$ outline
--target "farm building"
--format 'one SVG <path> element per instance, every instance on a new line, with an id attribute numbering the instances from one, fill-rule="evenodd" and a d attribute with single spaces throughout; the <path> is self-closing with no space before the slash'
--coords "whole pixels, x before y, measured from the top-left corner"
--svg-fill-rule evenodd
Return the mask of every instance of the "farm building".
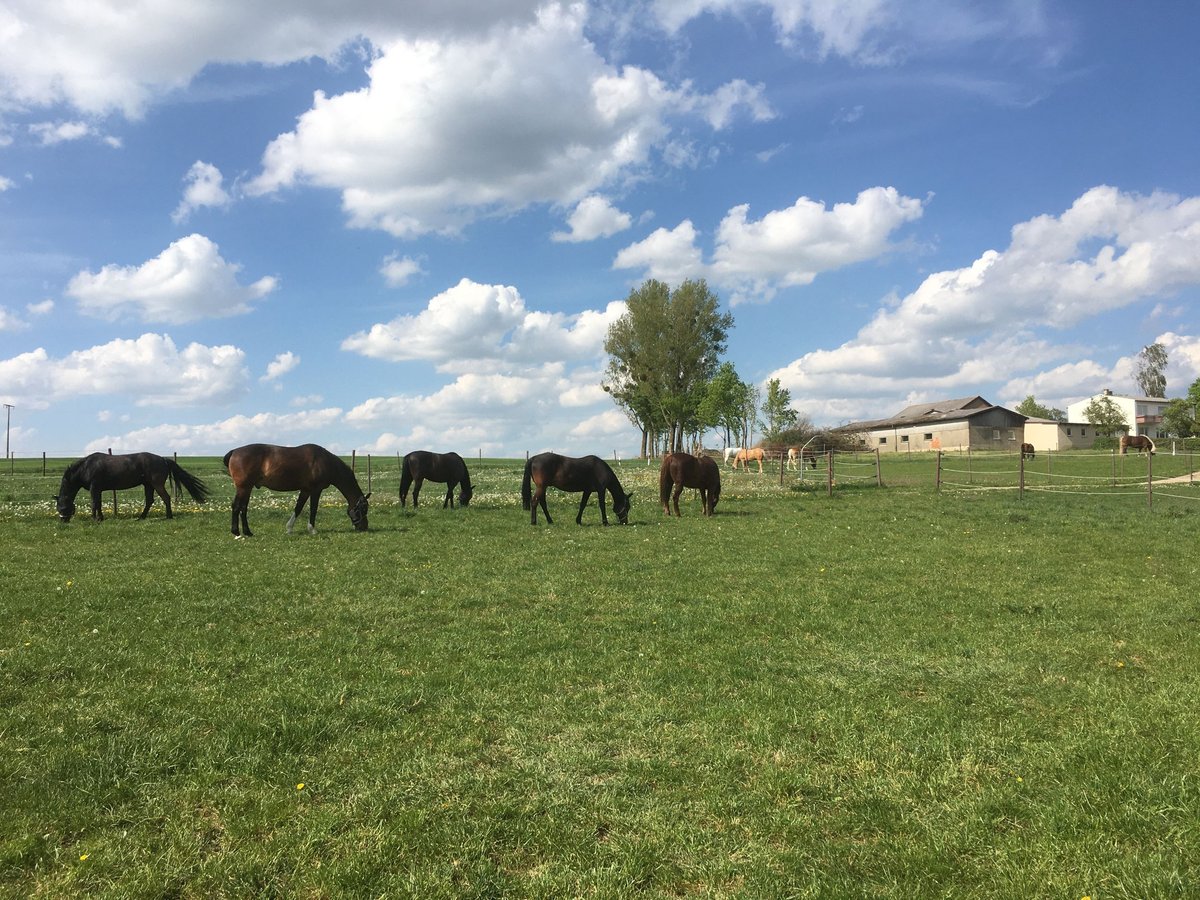
<path id="1" fill-rule="evenodd" d="M 1025 442 L 1032 444 L 1036 451 L 1051 451 L 1089 449 L 1093 447 L 1097 435 L 1094 427 L 1089 422 L 1061 422 L 1054 420 L 1038 418 L 1029 418 L 1024 426 Z"/>
<path id="2" fill-rule="evenodd" d="M 1093 401 L 1106 397 L 1119 408 L 1129 426 L 1129 435 L 1145 435 L 1153 439 L 1167 436 L 1163 426 L 1163 413 L 1169 402 L 1167 399 L 1114 394 L 1111 390 L 1106 389 L 1101 393 L 1069 405 L 1067 409 L 1067 419 L 1078 422 L 1087 421 L 1083 411 Z"/>
<path id="3" fill-rule="evenodd" d="M 833 430 L 840 434 L 858 434 L 862 443 L 869 449 L 878 449 L 882 452 L 910 452 L 939 450 L 1005 450 L 1017 452 L 1024 439 L 1025 416 L 1006 408 L 994 405 L 979 396 L 910 405 L 891 418 L 851 423 Z"/>

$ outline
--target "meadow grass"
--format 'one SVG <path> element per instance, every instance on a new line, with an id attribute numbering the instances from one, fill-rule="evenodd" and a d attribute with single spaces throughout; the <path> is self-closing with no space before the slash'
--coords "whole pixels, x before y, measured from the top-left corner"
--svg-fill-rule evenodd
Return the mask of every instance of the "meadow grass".
<path id="1" fill-rule="evenodd" d="M 577 496 L 550 492 L 556 525 L 532 528 L 519 503 L 519 461 L 469 461 L 477 490 L 469 510 L 442 510 L 439 486 L 427 484 L 419 511 L 398 507 L 396 472 L 373 471 L 370 532 L 354 533 L 337 492 L 326 493 L 314 536 L 282 530 L 294 498 L 256 491 L 248 513 L 256 537 L 235 542 L 229 534 L 229 485 L 217 459 L 180 460 L 214 487 L 214 501 L 137 521 L 141 492 L 124 492 L 118 517 L 60 524 L 52 515 L 57 476 L 25 471 L 0 481 L 0 891 L 9 896 L 818 897 L 1180 897 L 1193 895 L 1200 848 L 1200 657 L 1195 544 L 1200 512 L 1191 496 L 1147 506 L 1143 497 L 933 490 L 930 458 L 908 458 L 885 465 L 885 488 L 852 480 L 827 497 L 824 483 L 727 471 L 716 517 L 704 520 L 691 490 L 678 520 L 660 516 L 656 468 L 628 462 L 617 471 L 634 496 L 630 526 L 601 528 L 594 501 L 576 527 Z"/>

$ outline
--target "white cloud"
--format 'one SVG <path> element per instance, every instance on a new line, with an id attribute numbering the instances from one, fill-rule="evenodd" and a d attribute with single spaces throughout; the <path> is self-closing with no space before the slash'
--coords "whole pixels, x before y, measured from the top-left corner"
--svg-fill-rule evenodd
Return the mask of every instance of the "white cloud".
<path id="1" fill-rule="evenodd" d="M 0 306 L 0 332 L 22 330 L 28 327 L 28 323 L 4 306 Z"/>
<path id="2" fill-rule="evenodd" d="M 580 201 L 569 217 L 567 223 L 570 229 L 568 232 L 554 232 L 551 239 L 558 242 L 582 242 L 609 237 L 632 226 L 632 217 L 613 206 L 604 196 L 593 194 Z"/>
<path id="3" fill-rule="evenodd" d="M 310 440 L 313 433 L 337 424 L 341 419 L 343 411 L 337 407 L 283 414 L 267 413 L 234 416 L 211 423 L 199 424 L 164 424 L 135 430 L 122 435 L 106 435 L 90 442 L 84 449 L 84 454 L 111 447 L 116 452 L 130 452 L 148 447 L 156 447 L 190 455 L 219 454 L 250 442 L 289 444 Z M 338 453 L 347 452 L 355 447 L 327 439 L 324 446 Z"/>
<path id="4" fill-rule="evenodd" d="M 92 127 L 85 122 L 71 121 L 73 122 L 37 123 L 29 125 L 29 131 L 39 138 L 43 146 L 48 146 L 64 142 L 82 139 L 92 133 Z"/>
<path id="5" fill-rule="evenodd" d="M 276 356 L 272 362 L 268 364 L 266 372 L 259 380 L 263 382 L 271 382 L 294 370 L 300 364 L 301 358 L 289 350 Z"/>
<path id="6" fill-rule="evenodd" d="M 126 311 L 136 313 L 142 320 L 174 324 L 247 313 L 252 303 L 277 289 L 277 279 L 267 276 L 248 286 L 239 285 L 236 277 L 242 267 L 223 259 L 216 244 L 203 235 L 193 234 L 172 243 L 163 253 L 138 267 L 106 266 L 96 273 L 82 271 L 69 281 L 66 293 L 77 300 L 84 313 L 114 320 Z"/>
<path id="7" fill-rule="evenodd" d="M 495 28 L 483 37 L 431 40 L 406 40 L 385 44 L 368 69 L 369 86 L 333 97 L 317 92 L 312 108 L 301 116 L 294 131 L 279 136 L 265 149 L 262 173 L 246 186 L 249 193 L 265 194 L 301 183 L 339 190 L 351 226 L 380 229 L 402 238 L 431 232 L 454 233 L 478 217 L 515 211 L 533 204 L 571 204 L 644 168 L 669 137 L 672 117 L 707 113 L 715 123 L 724 124 L 738 106 L 748 106 L 755 117 L 766 113 L 758 90 L 742 85 L 705 97 L 685 86 L 673 89 L 652 72 L 631 65 L 618 69 L 608 64 L 584 34 L 585 7 L 548 4 L 540 9 L 533 24 Z"/>
<path id="8" fill-rule="evenodd" d="M 400 257 L 394 253 L 384 259 L 380 272 L 384 277 L 389 286 L 396 287 L 402 286 L 415 276 L 422 273 L 420 264 L 409 257 Z"/>
<path id="9" fill-rule="evenodd" d="M 27 304 L 26 308 L 29 314 L 37 316 L 46 315 L 53 311 L 55 304 L 52 299 L 46 299 L 40 302 Z"/>
<path id="10" fill-rule="evenodd" d="M 749 205 L 737 205 L 726 214 L 718 229 L 712 263 L 704 264 L 694 225 L 686 220 L 673 230 L 659 228 L 647 238 L 621 250 L 614 261 L 614 269 L 643 269 L 647 276 L 674 283 L 689 277 L 703 277 L 732 292 L 732 305 L 748 299 L 770 299 L 779 288 L 810 284 L 818 274 L 876 257 L 890 250 L 889 238 L 899 227 L 922 216 L 923 202 L 902 195 L 893 187 L 874 187 L 860 192 L 854 203 L 836 203 L 832 208 L 803 196 L 787 209 L 771 211 L 758 221 L 748 219 Z"/>
<path id="11" fill-rule="evenodd" d="M 869 416 L 882 415 L 878 406 L 866 409 L 855 397 L 877 402 L 888 396 L 887 412 L 905 391 L 957 397 L 994 380 L 1007 380 L 1002 392 L 1011 397 L 1023 391 L 1051 403 L 1071 390 L 1091 378 L 1128 380 L 1132 368 L 1128 361 L 1107 367 L 1089 362 L 1061 365 L 1039 375 L 1037 368 L 1078 353 L 1072 348 L 1054 347 L 1035 338 L 1038 330 L 1066 328 L 1105 312 L 1200 283 L 1200 199 L 1161 194 L 1139 196 L 1100 186 L 1086 192 L 1061 216 L 1042 215 L 1014 226 L 1009 247 L 1003 251 L 988 250 L 967 267 L 930 274 L 918 288 L 897 303 L 884 305 L 853 339 L 835 349 L 813 351 L 770 374 L 796 394 L 824 396 L 827 404 Z"/>
<path id="12" fill-rule="evenodd" d="M 4 192 L 8 190 L 13 189 L 16 185 L 13 180 L 4 176 L 0 176 L 0 192 Z"/>
<path id="13" fill-rule="evenodd" d="M 172 220 L 178 223 L 184 221 L 194 210 L 205 207 L 222 208 L 230 205 L 232 198 L 223 185 L 223 177 L 219 169 L 211 164 L 198 160 L 190 168 L 184 179 L 186 186 L 180 204 L 172 214 Z"/>
<path id="14" fill-rule="evenodd" d="M 389 361 L 430 360 L 442 371 L 455 372 L 491 370 L 516 365 L 539 365 L 545 362 L 599 357 L 609 325 L 625 311 L 623 302 L 610 303 L 604 311 L 590 310 L 574 315 L 529 310 L 516 287 L 480 284 L 464 278 L 456 285 L 432 298 L 424 310 L 414 316 L 401 316 L 344 339 L 342 349 Z"/>
<path id="15" fill-rule="evenodd" d="M 209 63 L 259 63 L 275 65 L 316 57 L 335 59 L 343 46 L 363 35 L 378 45 L 402 34 L 428 36 L 453 31 L 478 31 L 502 20 L 528 17 L 540 0 L 494 0 L 486 4 L 439 0 L 409 0 L 401 5 L 366 2 L 327 3 L 322 0 L 246 3 L 235 0 L 212 0 L 202 4 L 172 0 L 134 7 L 121 0 L 90 0 L 85 4 L 13 0 L 0 9 L 0 99 L 19 106 L 51 106 L 63 101 L 87 113 L 102 114 L 118 110 L 131 117 L 141 116 L 148 104 L 172 90 L 184 87 Z"/>
<path id="16" fill-rule="evenodd" d="M 81 395 L 128 395 L 137 406 L 197 405 L 226 402 L 246 392 L 249 377 L 243 351 L 231 345 L 207 346 L 195 342 L 180 350 L 168 335 L 146 333 L 133 340 L 120 339 L 54 359 L 42 348 L 0 361 L 0 382 L 21 405 L 45 409 L 50 403 Z"/>

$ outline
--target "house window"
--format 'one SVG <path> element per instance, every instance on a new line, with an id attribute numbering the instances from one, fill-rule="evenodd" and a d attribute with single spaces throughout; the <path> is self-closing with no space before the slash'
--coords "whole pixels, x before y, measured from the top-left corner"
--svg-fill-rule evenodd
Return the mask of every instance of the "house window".
<path id="1" fill-rule="evenodd" d="M 923 437 L 925 441 L 932 441 L 933 437 L 933 433 L 924 433 Z"/>
<path id="2" fill-rule="evenodd" d="M 1010 430 L 1008 439 L 1011 441 L 1015 441 L 1016 439 L 1016 435 L 1014 430 Z"/>
<path id="3" fill-rule="evenodd" d="M 886 445 L 887 443 L 887 437 L 880 437 L 879 440 L 879 444 L 882 445 Z"/>
<path id="4" fill-rule="evenodd" d="M 996 428 L 993 429 L 992 438 L 995 442 L 1001 440 L 1000 429 Z"/>
<path id="5" fill-rule="evenodd" d="M 1086 436 L 1086 428 L 1081 428 L 1081 436 Z M 1068 434 L 1070 434 L 1069 428 L 1068 430 Z"/>
<path id="6" fill-rule="evenodd" d="M 900 437 L 901 444 L 902 443 L 907 444 L 909 441 L 909 437 L 908 435 L 904 435 Z"/>
<path id="7" fill-rule="evenodd" d="M 1067 437 L 1072 435 L 1072 431 L 1071 427 L 1067 427 L 1066 429 L 1066 433 Z"/>

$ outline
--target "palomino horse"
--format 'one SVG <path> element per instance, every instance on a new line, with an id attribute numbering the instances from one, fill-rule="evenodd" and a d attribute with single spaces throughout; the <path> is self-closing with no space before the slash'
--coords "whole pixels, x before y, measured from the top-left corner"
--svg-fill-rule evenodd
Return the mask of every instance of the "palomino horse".
<path id="1" fill-rule="evenodd" d="M 808 462 L 811 468 L 815 469 L 817 466 L 817 456 L 815 452 L 801 448 L 793 447 L 789 447 L 787 452 L 788 468 L 794 470 L 798 463 L 801 467 L 804 462 Z"/>
<path id="2" fill-rule="evenodd" d="M 724 457 L 723 461 L 727 465 L 729 465 L 732 456 L 736 460 L 737 454 L 743 452 L 743 448 L 739 447 L 726 447 L 723 452 Z"/>
<path id="3" fill-rule="evenodd" d="M 763 471 L 763 461 L 765 454 L 761 447 L 746 449 L 739 449 L 735 457 L 734 464 L 735 471 L 739 465 L 748 470 L 749 461 L 756 460 L 758 464 L 760 475 Z"/>
<path id="4" fill-rule="evenodd" d="M 171 499 L 165 488 L 168 479 L 172 480 L 177 492 L 181 484 L 194 500 L 202 503 L 208 498 L 208 489 L 199 479 L 187 472 L 174 461 L 148 452 L 118 455 L 96 452 L 71 464 L 64 472 L 59 493 L 55 498 L 58 515 L 63 522 L 70 521 L 76 510 L 74 499 L 79 490 L 87 488 L 91 495 L 91 512 L 94 520 L 102 522 L 101 500 L 103 491 L 128 489 L 140 485 L 144 486 L 145 498 L 144 507 L 138 518 L 145 519 L 150 509 L 156 492 L 164 502 L 167 519 L 173 518 Z"/>
<path id="5" fill-rule="evenodd" d="M 1035 458 L 1035 447 L 1030 443 L 1023 443 L 1020 445 L 1021 457 L 1023 459 L 1031 459 Z"/>
<path id="6" fill-rule="evenodd" d="M 664 511 L 669 517 L 671 512 L 670 501 L 674 503 L 675 516 L 680 516 L 679 497 L 685 487 L 697 488 L 700 493 L 703 515 L 712 516 L 720 496 L 720 468 L 713 459 L 707 456 L 696 456 L 680 452 L 665 455 L 660 470 L 660 500 Z"/>
<path id="7" fill-rule="evenodd" d="M 261 444 L 251 444 L 232 450 L 223 459 L 236 488 L 232 508 L 232 532 L 235 538 L 252 536 L 247 519 L 248 502 L 253 488 L 264 487 L 274 491 L 300 491 L 293 513 L 286 525 L 289 534 L 306 501 L 311 499 L 308 532 L 315 533 L 315 522 L 320 494 L 326 487 L 333 485 L 342 493 L 348 504 L 347 512 L 356 531 L 366 531 L 368 526 L 368 494 L 364 495 L 351 468 L 342 460 L 324 448 L 314 444 L 290 447 Z M 243 533 L 239 535 L 239 516 Z"/>
<path id="8" fill-rule="evenodd" d="M 411 485 L 414 510 L 417 506 L 419 495 L 424 479 L 448 485 L 442 508 L 454 508 L 453 490 L 457 485 L 462 484 L 458 502 L 464 507 L 468 506 L 473 490 L 467 468 L 461 456 L 454 452 L 440 454 L 427 451 L 412 451 L 403 458 L 402 473 L 399 491 L 402 507 L 407 506 L 407 496 Z"/>
<path id="9" fill-rule="evenodd" d="M 555 487 L 568 492 L 584 492 L 576 519 L 577 524 L 581 524 L 582 514 L 593 492 L 597 494 L 603 525 L 608 526 L 605 501 L 606 492 L 611 493 L 614 513 L 621 524 L 627 524 L 631 495 L 625 493 L 615 473 L 605 461 L 593 455 L 580 458 L 567 457 L 547 451 L 531 457 L 525 465 L 522 483 L 522 504 L 524 509 L 531 511 L 531 524 L 537 525 L 537 509 L 540 504 L 548 524 L 553 524 L 544 498 L 547 487 Z M 536 486 L 536 492 L 531 492 L 531 483 Z"/>
<path id="10" fill-rule="evenodd" d="M 1125 455 L 1128 449 L 1133 449 L 1140 452 L 1144 451 L 1154 455 L 1156 451 L 1155 444 L 1148 436 L 1142 435 L 1131 436 L 1126 434 L 1121 436 L 1119 443 L 1120 450 L 1120 454 Z"/>

